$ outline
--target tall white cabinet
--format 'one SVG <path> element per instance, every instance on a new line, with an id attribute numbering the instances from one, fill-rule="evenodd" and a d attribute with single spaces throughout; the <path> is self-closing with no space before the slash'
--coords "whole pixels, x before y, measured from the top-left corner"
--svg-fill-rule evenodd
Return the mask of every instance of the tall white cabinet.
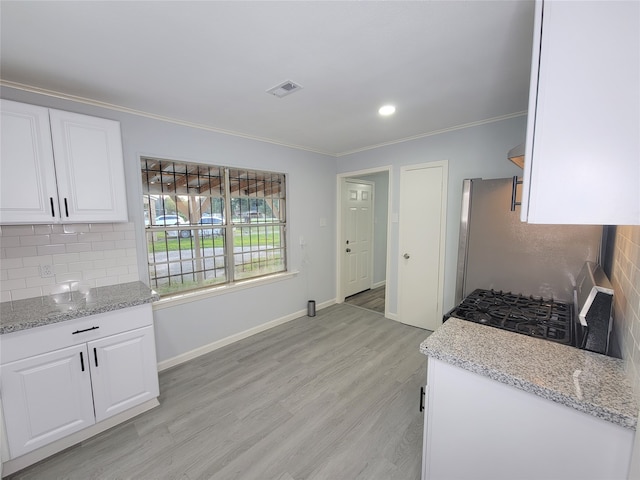
<path id="1" fill-rule="evenodd" d="M 640 224 L 640 2 L 546 1 L 539 0 L 537 4 L 525 156 L 521 219 L 530 223 L 567 224 L 608 224 L 615 225 Z"/>
<path id="2" fill-rule="evenodd" d="M 4 100 L 0 100 L 0 108 L 2 116 L 0 170 L 0 224 L 127 222 L 126 194 L 120 124 L 116 121 Z"/>

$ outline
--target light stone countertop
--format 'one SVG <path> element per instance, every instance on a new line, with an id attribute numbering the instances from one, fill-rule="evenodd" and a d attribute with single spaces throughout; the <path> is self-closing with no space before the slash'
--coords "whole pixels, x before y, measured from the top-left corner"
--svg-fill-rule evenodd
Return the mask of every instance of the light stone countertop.
<path id="1" fill-rule="evenodd" d="M 550 341 L 538 339 L 451 317 L 420 345 L 421 352 L 428 356 L 575 409 L 629 429 L 636 429 L 639 403 L 625 374 L 622 360 L 582 350 Z"/>
<path id="2" fill-rule="evenodd" d="M 5 334 L 64 321 L 140 305 L 159 300 L 159 295 L 140 281 L 116 285 L 93 288 L 85 294 L 76 291 L 15 301 L 0 303 L 0 334 Z"/>

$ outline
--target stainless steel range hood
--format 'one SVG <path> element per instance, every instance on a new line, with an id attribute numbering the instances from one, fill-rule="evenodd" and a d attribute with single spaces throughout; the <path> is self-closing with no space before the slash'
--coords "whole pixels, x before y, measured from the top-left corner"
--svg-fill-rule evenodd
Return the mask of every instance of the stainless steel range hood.
<path id="1" fill-rule="evenodd" d="M 525 147 L 524 143 L 512 148 L 508 153 L 508 159 L 521 168 L 524 168 L 524 153 Z"/>

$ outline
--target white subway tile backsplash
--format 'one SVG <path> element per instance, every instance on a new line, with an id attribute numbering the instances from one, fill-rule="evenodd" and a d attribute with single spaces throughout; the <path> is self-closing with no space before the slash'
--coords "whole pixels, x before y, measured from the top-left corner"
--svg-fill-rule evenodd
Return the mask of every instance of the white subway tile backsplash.
<path id="1" fill-rule="evenodd" d="M 69 271 L 68 273 L 64 273 L 59 275 L 57 273 L 55 276 L 55 283 L 59 285 L 62 284 L 72 282 L 82 282 L 83 278 L 82 276 L 82 272 Z"/>
<path id="2" fill-rule="evenodd" d="M 2 237 L 20 236 L 33 235 L 34 233 L 34 229 L 33 225 L 6 225 L 2 227 Z"/>
<path id="3" fill-rule="evenodd" d="M 107 269 L 96 269 L 92 270 L 85 270 L 82 272 L 83 280 L 94 280 L 98 278 L 102 278 L 108 276 L 107 273 Z"/>
<path id="4" fill-rule="evenodd" d="M 94 268 L 108 268 L 117 266 L 117 259 L 113 258 L 96 260 L 92 261 Z"/>
<path id="5" fill-rule="evenodd" d="M 66 225 L 61 225 L 59 229 L 55 229 L 55 233 L 84 233 L 90 231 L 89 224 L 64 224 Z"/>
<path id="6" fill-rule="evenodd" d="M 127 275 L 123 275 L 118 277 L 118 283 L 124 283 L 136 281 L 139 279 L 138 274 L 131 274 Z"/>
<path id="7" fill-rule="evenodd" d="M 42 245 L 37 247 L 37 255 L 49 255 L 62 254 L 66 252 L 65 244 L 51 244 L 49 245 Z"/>
<path id="8" fill-rule="evenodd" d="M 115 242 L 115 248 L 124 249 L 135 249 L 135 240 L 121 240 Z"/>
<path id="9" fill-rule="evenodd" d="M 97 251 L 89 250 L 91 251 L 81 252 L 79 253 L 79 257 L 80 261 L 93 261 L 100 260 L 104 258 L 105 258 L 105 254 L 106 252 L 101 251 Z"/>
<path id="10" fill-rule="evenodd" d="M 50 236 L 51 240 L 51 243 L 65 244 L 70 243 L 78 243 L 78 233 L 63 233 L 61 234 L 53 234 Z"/>
<path id="11" fill-rule="evenodd" d="M 38 287 L 34 287 L 32 288 L 28 288 L 22 289 L 12 290 L 11 294 L 13 302 L 14 301 L 29 298 L 37 297 L 42 295 L 42 290 Z"/>
<path id="12" fill-rule="evenodd" d="M 119 224 L 21 225 L 0 226 L 0 293 L 2 302 L 49 294 L 58 285 L 74 281 L 96 286 L 110 285 L 139 280 L 135 242 L 135 227 L 133 223 Z M 52 265 L 55 277 L 41 278 L 40 265 Z"/>
<path id="13" fill-rule="evenodd" d="M 89 228 L 91 232 L 113 232 L 114 230 L 114 225 L 112 224 L 89 224 Z"/>
<path id="14" fill-rule="evenodd" d="M 91 251 L 92 247 L 90 242 L 83 243 L 79 242 L 77 243 L 73 243 L 67 244 L 66 248 L 67 252 L 84 252 Z"/>
<path id="15" fill-rule="evenodd" d="M 6 258 L 19 258 L 38 255 L 38 247 L 34 246 L 29 246 L 25 247 L 22 246 L 18 247 L 3 248 Z"/>
<path id="16" fill-rule="evenodd" d="M 27 265 L 25 264 L 23 258 L 8 258 L 0 262 L 0 268 L 4 270 L 5 269 L 9 269 L 20 268 Z"/>
<path id="17" fill-rule="evenodd" d="M 35 225 L 33 226 L 34 234 L 39 235 L 44 235 L 53 233 L 53 226 L 51 225 Z"/>
<path id="18" fill-rule="evenodd" d="M 105 232 L 101 234 L 102 236 L 102 240 L 107 241 L 120 241 L 125 239 L 125 232 L 120 231 L 118 232 Z"/>
<path id="19" fill-rule="evenodd" d="M 82 272 L 91 270 L 95 268 L 94 263 L 92 262 L 74 262 L 68 264 L 69 271 Z"/>
<path id="20" fill-rule="evenodd" d="M 50 235 L 32 235 L 28 236 L 22 236 L 18 237 L 20 241 L 20 245 L 25 246 L 34 246 L 47 245 L 51 244 Z"/>
<path id="21" fill-rule="evenodd" d="M 38 267 L 22 267 L 24 268 L 12 269 L 7 270 L 8 275 L 8 279 L 17 279 L 30 277 L 39 276 L 40 272 Z"/>
<path id="22" fill-rule="evenodd" d="M 86 233 L 82 233 L 78 235 L 78 241 L 83 242 L 95 242 L 102 241 L 103 239 L 103 233 L 97 233 L 90 232 Z"/>
<path id="23" fill-rule="evenodd" d="M 106 269 L 107 276 L 111 276 L 128 275 L 129 273 L 127 266 L 113 266 L 115 267 L 110 267 Z"/>
<path id="24" fill-rule="evenodd" d="M 61 264 L 65 263 L 68 264 L 76 262 L 80 262 L 81 258 L 79 253 L 63 253 L 52 256 L 53 264 Z"/>
<path id="25" fill-rule="evenodd" d="M 53 257 L 50 255 L 41 255 L 43 256 L 24 257 L 22 260 L 23 266 L 27 267 L 30 266 L 37 266 L 45 264 L 53 264 Z"/>
<path id="26" fill-rule="evenodd" d="M 0 237 L 0 246 L 5 248 L 10 247 L 18 247 L 21 245 L 20 241 L 20 237 L 16 236 L 14 237 Z"/>
<path id="27" fill-rule="evenodd" d="M 115 247 L 115 242 L 111 241 L 99 241 L 95 242 L 92 242 L 92 250 L 98 251 L 111 250 L 112 250 L 117 247 Z"/>
<path id="28" fill-rule="evenodd" d="M 620 347 L 628 375 L 636 392 L 640 395 L 640 240 L 640 226 L 617 226 L 616 231 L 611 277 L 611 282 L 614 289 L 614 322 L 616 333 L 621 343 Z"/>
<path id="29" fill-rule="evenodd" d="M 116 231 L 135 231 L 135 227 L 133 223 L 131 222 L 127 222 L 129 223 L 123 223 L 113 224 L 113 230 Z"/>
<path id="30" fill-rule="evenodd" d="M 27 288 L 26 287 L 26 280 L 23 278 L 19 279 L 17 279 L 7 280 L 2 282 L 2 290 L 6 291 L 10 291 Z"/>
<path id="31" fill-rule="evenodd" d="M 29 287 L 40 287 L 46 285 L 55 285 L 55 279 L 54 277 L 42 278 L 38 276 L 34 277 L 26 278 L 26 286 Z"/>
<path id="32" fill-rule="evenodd" d="M 121 282 L 117 276 L 112 276 L 114 277 L 107 277 L 99 278 L 95 279 L 96 285 L 97 287 L 104 286 L 113 285 L 119 283 L 123 283 L 125 282 Z"/>

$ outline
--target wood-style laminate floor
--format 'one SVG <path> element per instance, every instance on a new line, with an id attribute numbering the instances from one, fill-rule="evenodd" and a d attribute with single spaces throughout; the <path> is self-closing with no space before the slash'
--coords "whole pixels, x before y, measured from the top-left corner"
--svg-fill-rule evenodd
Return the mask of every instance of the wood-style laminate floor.
<path id="1" fill-rule="evenodd" d="M 344 304 L 320 310 L 315 318 L 303 317 L 243 340 L 160 373 L 160 406 L 106 432 L 13 475 L 11 479 L 107 479 L 322 480 L 418 480 L 420 476 L 423 420 L 419 408 L 419 390 L 426 380 L 426 357 L 419 352 L 419 345 L 430 332 L 389 320 L 378 314 Z"/>
<path id="2" fill-rule="evenodd" d="M 380 313 L 384 314 L 385 310 L 385 286 L 381 286 L 373 289 L 366 290 L 357 294 L 350 296 L 345 299 L 345 303 L 346 303 L 368 309 Z"/>

